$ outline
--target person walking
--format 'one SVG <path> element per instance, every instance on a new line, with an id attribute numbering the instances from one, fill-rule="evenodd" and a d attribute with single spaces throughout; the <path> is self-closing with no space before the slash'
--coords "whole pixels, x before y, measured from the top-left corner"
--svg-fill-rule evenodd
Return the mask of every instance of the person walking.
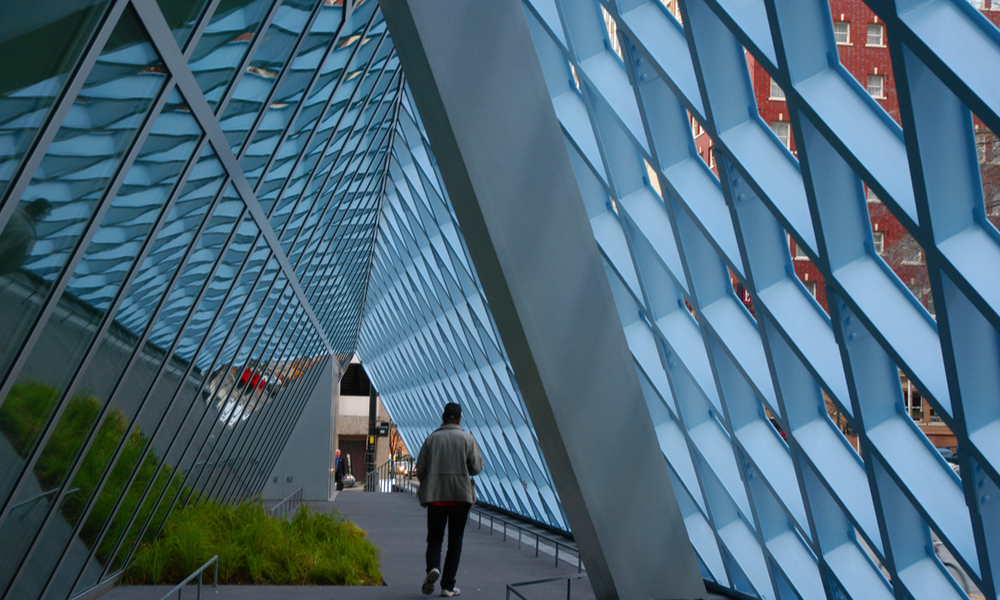
<path id="1" fill-rule="evenodd" d="M 52 208 L 51 202 L 43 198 L 38 198 L 16 209 L 0 236 L 0 275 L 5 275 L 12 272 L 21 266 L 30 254 L 33 246 L 37 238 L 36 225 Z"/>
<path id="2" fill-rule="evenodd" d="M 341 457 L 341 450 L 336 448 L 335 455 L 335 487 L 336 491 L 341 491 L 344 489 L 344 485 L 343 481 L 345 473 L 345 464 Z"/>
<path id="3" fill-rule="evenodd" d="M 441 426 L 427 437 L 419 453 L 416 472 L 420 484 L 417 494 L 420 504 L 427 508 L 427 525 L 426 574 L 421 591 L 427 595 L 433 593 L 435 582 L 441 576 L 441 596 L 451 597 L 460 595 L 460 589 L 455 586 L 465 527 L 470 508 L 476 502 L 474 481 L 470 477 L 481 472 L 483 463 L 478 446 L 473 436 L 461 428 L 462 409 L 458 403 L 447 403 L 444 409 Z M 448 546 L 442 575 L 440 564 L 442 544 L 446 524 L 448 529 Z"/>

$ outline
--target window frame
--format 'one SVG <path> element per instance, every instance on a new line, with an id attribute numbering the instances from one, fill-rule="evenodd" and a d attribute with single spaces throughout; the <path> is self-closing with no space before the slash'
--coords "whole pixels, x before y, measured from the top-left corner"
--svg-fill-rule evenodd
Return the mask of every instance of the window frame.
<path id="1" fill-rule="evenodd" d="M 851 22 L 847 20 L 842 20 L 838 21 L 834 21 L 833 24 L 834 37 L 836 45 L 851 45 Z M 846 41 L 839 41 L 838 36 L 837 26 L 842 24 L 846 26 Z"/>
<path id="2" fill-rule="evenodd" d="M 790 150 L 791 136 L 792 138 L 791 129 L 791 125 L 789 121 L 783 121 L 778 120 L 774 121 L 771 121 L 769 125 L 772 131 L 783 145 Z M 786 130 L 786 132 L 784 136 L 774 129 L 776 124 L 783 125 Z"/>
<path id="3" fill-rule="evenodd" d="M 873 231 L 872 234 L 873 238 L 873 242 L 874 248 L 877 254 L 881 256 L 884 252 L 884 232 L 878 231 Z"/>
<path id="4" fill-rule="evenodd" d="M 871 97 L 877 99 L 885 99 L 885 76 L 882 74 L 867 74 L 867 84 L 866 89 Z M 878 95 L 872 93 L 872 84 L 873 80 L 877 80 L 879 84 L 879 91 Z"/>
<path id="5" fill-rule="evenodd" d="M 770 84 L 768 100 L 775 101 L 787 101 L 787 98 L 783 88 L 781 88 L 773 78 L 770 78 Z M 776 95 L 775 93 L 776 89 L 781 95 Z"/>
<path id="6" fill-rule="evenodd" d="M 885 31 L 884 24 L 880 23 L 868 23 L 866 35 L 866 46 L 871 47 L 885 47 Z M 872 29 L 877 27 L 878 33 L 878 43 L 872 43 Z"/>

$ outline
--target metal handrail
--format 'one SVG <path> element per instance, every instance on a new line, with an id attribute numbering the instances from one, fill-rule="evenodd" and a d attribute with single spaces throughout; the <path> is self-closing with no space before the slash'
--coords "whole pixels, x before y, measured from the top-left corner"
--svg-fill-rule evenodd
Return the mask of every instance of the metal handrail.
<path id="1" fill-rule="evenodd" d="M 273 516 L 275 516 L 276 512 L 279 508 L 283 508 L 282 517 L 286 517 L 291 512 L 289 506 L 293 503 L 297 503 L 296 506 L 301 505 L 302 501 L 302 486 L 294 492 L 267 510 Z"/>
<path id="2" fill-rule="evenodd" d="M 365 487 L 366 492 L 394 493 L 399 492 L 414 494 L 417 488 L 412 484 L 410 474 L 414 468 L 414 462 L 411 458 L 406 460 L 388 460 L 374 470 L 367 473 Z M 404 465 L 405 472 L 400 474 L 398 465 Z"/>
<path id="3" fill-rule="evenodd" d="M 44 498 L 58 492 L 59 488 L 54 488 L 11 506 L 11 511 L 22 506 L 35 503 Z M 80 488 L 74 488 L 67 491 L 64 498 L 80 490 Z"/>
<path id="4" fill-rule="evenodd" d="M 218 588 L 218 555 L 215 555 L 185 579 L 164 595 L 160 600 L 165 600 L 176 592 L 178 600 L 181 599 L 183 588 L 197 576 L 198 580 L 197 599 L 200 600 L 201 596 L 202 582 L 202 575 L 204 570 L 213 563 L 215 563 L 213 586 Z"/>
<path id="5" fill-rule="evenodd" d="M 559 567 L 559 551 L 560 547 L 575 552 L 578 559 L 577 563 L 578 574 L 583 572 L 582 558 L 578 548 L 537 532 L 528 530 L 515 523 L 510 522 L 500 517 L 496 517 L 491 513 L 487 513 L 474 507 L 470 510 L 478 514 L 478 529 L 482 527 L 483 515 L 486 514 L 490 519 L 490 535 L 492 535 L 494 530 L 494 520 L 499 520 L 503 525 L 503 530 L 504 542 L 507 538 L 507 530 L 508 524 L 518 530 L 518 548 L 521 549 L 522 539 L 522 535 L 525 531 L 536 538 L 535 551 L 535 557 L 539 556 L 540 539 L 543 539 L 553 546 L 554 550 L 555 560 L 554 566 Z"/>
<path id="6" fill-rule="evenodd" d="M 506 600 L 510 600 L 511 592 L 523 600 L 528 600 L 525 596 L 516 590 L 515 588 L 559 581 L 566 580 L 567 586 L 567 592 L 566 599 L 571 600 L 571 584 L 572 580 L 579 579 L 589 576 L 585 573 L 578 573 L 578 574 L 565 577 L 560 577 L 533 581 L 510 584 L 506 585 Z"/>

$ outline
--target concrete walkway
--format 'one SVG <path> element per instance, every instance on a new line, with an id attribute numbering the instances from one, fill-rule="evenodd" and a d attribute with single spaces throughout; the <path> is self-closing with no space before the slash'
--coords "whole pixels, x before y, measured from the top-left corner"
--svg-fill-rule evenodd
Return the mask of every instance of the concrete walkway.
<path id="1" fill-rule="evenodd" d="M 313 600 L 336 598 L 340 600 L 416 600 L 439 597 L 439 588 L 430 598 L 419 591 L 424 575 L 426 513 L 411 494 L 375 494 L 352 491 L 342 493 L 331 503 L 309 503 L 314 510 L 334 510 L 366 531 L 370 539 L 381 551 L 384 586 L 224 586 L 203 588 L 202 597 L 212 600 Z M 577 574 L 575 554 L 566 557 L 574 562 L 556 568 L 551 554 L 542 554 L 535 559 L 533 537 L 530 548 L 525 535 L 523 548 L 518 551 L 516 533 L 504 543 L 501 530 L 490 536 L 486 520 L 481 530 L 473 516 L 467 526 L 457 584 L 461 591 L 461 598 L 503 600 L 507 584 L 573 575 Z M 102 595 L 100 600 L 158 600 L 169 590 L 170 586 L 119 586 Z M 530 600 L 566 600 L 566 582 L 562 581 L 519 589 Z M 595 600 L 587 578 L 572 582 L 572 600 Z M 195 588 L 184 589 L 183 599 L 196 598 Z"/>
<path id="2" fill-rule="evenodd" d="M 203 588 L 202 598 L 213 600 L 417 600 L 429 598 L 420 592 L 424 571 L 426 514 L 412 495 L 366 493 L 354 490 L 340 493 L 331 503 L 310 503 L 310 507 L 317 510 L 334 510 L 366 531 L 370 539 L 381 551 L 384 586 L 352 587 L 316 586 L 224 586 Z M 467 526 L 457 582 L 463 599 L 505 600 L 507 584 L 570 576 L 577 573 L 575 553 L 565 553 L 572 564 L 562 562 L 557 568 L 551 550 L 535 558 L 534 537 L 525 536 L 522 548 L 518 550 L 517 533 L 510 529 L 505 543 L 499 521 L 492 536 L 486 519 L 480 529 L 474 515 Z M 169 586 L 120 586 L 101 596 L 101 600 L 158 600 L 169 590 Z M 567 583 L 563 580 L 518 589 L 529 600 L 565 600 Z M 572 582 L 572 600 L 596 600 L 585 576 Z M 194 588 L 184 589 L 183 599 L 196 598 Z M 438 588 L 431 598 L 439 598 Z"/>

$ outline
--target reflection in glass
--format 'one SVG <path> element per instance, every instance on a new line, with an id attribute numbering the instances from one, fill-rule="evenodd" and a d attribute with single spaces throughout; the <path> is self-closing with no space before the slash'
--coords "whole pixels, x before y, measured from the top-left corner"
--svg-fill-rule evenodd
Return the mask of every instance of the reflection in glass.
<path id="1" fill-rule="evenodd" d="M 244 58 L 257 31 L 264 17 L 273 4 L 275 0 L 221 0 L 188 62 L 210 106 L 215 108 L 221 99 L 235 74 L 235 70 Z"/>
<path id="2" fill-rule="evenodd" d="M 0 324 L 0 374 L 7 371 L 18 348 L 40 309 L 51 284 L 64 266 L 150 106 L 151 102 L 164 83 L 165 75 L 158 56 L 148 41 L 133 9 L 127 8 L 117 25 L 105 51 L 95 65 L 22 198 L 22 206 L 41 198 L 50 204 L 51 210 L 33 224 L 37 238 L 18 269 L 4 275 L 0 301 L 6 317 Z M 50 384 L 62 389 L 63 379 L 53 374 L 43 377 Z M 0 466 L 0 499 L 6 495 L 5 474 Z"/>
<path id="3" fill-rule="evenodd" d="M 4 197 L 8 186 L 23 157 L 66 82 L 72 67 L 84 49 L 86 43 L 106 6 L 106 1 L 49 4 L 43 12 L 32 2 L 12 2 L 3 4 L 3 21 L 0 25 L 0 57 L 6 57 L 0 64 L 0 200 Z"/>
<path id="4" fill-rule="evenodd" d="M 246 136 L 287 62 L 316 4 L 315 0 L 286 0 L 279 8 L 271 24 L 263 34 L 263 38 L 226 108 L 220 123 L 233 149 L 234 154 L 239 155 Z"/>
<path id="5" fill-rule="evenodd" d="M 341 24 L 343 13 L 343 7 L 324 2 L 296 57 L 292 61 L 277 93 L 265 111 L 258 130 L 240 163 L 251 185 L 255 185 L 262 174 L 263 169 L 273 153 L 283 133 L 289 126 L 307 87 L 319 71 L 331 48 L 338 41 L 334 36 Z M 302 149 L 297 146 L 285 146 L 276 158 L 275 167 L 284 159 L 293 159 Z"/>
<path id="6" fill-rule="evenodd" d="M 105 311 L 141 250 L 181 171 L 191 157 L 201 133 L 179 93 L 174 91 L 151 130 L 138 157 L 127 174 L 118 193 L 68 287 L 69 292 L 90 307 Z M 121 443 L 125 444 L 122 456 L 127 460 L 144 437 L 141 431 L 134 431 L 126 442 L 121 440 L 135 416 L 142 394 L 126 385 L 117 389 L 113 406 L 107 414 L 81 464 L 59 509 L 61 518 L 74 526 L 87 510 L 91 517 L 76 539 L 53 537 L 47 553 L 34 552 L 28 567 L 34 573 L 52 572 L 57 562 L 53 557 L 69 551 L 64 571 L 78 571 L 95 565 L 84 561 L 83 545 L 90 549 L 101 524 L 109 515 L 108 497 L 119 498 L 129 473 L 117 468 L 106 483 L 102 483 L 105 470 Z M 94 412 L 108 402 L 135 349 L 142 328 L 130 331 L 115 322 L 100 340 L 98 348 L 79 386 L 90 391 L 87 407 Z M 63 577 L 53 584 L 52 592 L 65 596 L 72 581 Z M 99 484 L 104 486 L 100 501 L 93 508 L 89 505 Z M 151 358 L 148 354 L 139 358 L 139 371 Z"/>
<path id="7" fill-rule="evenodd" d="M 207 0 L 156 0 L 179 46 L 183 49 L 198 19 L 207 3 Z"/>
<path id="8" fill-rule="evenodd" d="M 140 352 L 139 360 L 123 381 L 115 398 L 113 410 L 132 417 L 138 426 L 127 443 L 126 450 L 112 470 L 112 478 L 120 487 L 106 487 L 83 527 L 87 541 L 101 565 L 106 568 L 117 545 L 123 541 L 130 543 L 134 540 L 122 537 L 146 487 L 159 483 L 159 476 L 154 482 L 154 474 L 161 458 L 150 442 L 174 396 L 181 389 L 192 393 L 200 383 L 199 374 L 184 375 L 190 362 L 169 351 L 174 344 L 191 307 L 192 296 L 197 295 L 242 211 L 242 204 L 231 190 L 221 201 L 178 279 L 178 286 L 171 291 L 157 322 L 150 327 L 150 336 Z M 77 592 L 96 584 L 99 573 L 83 572 L 77 587 Z M 133 313 L 133 320 L 140 315 L 148 319 L 152 316 L 154 305 Z M 137 468 L 136 478 L 131 487 L 124 489 L 124 484 Z M 215 157 L 211 155 L 201 159 L 210 166 Z M 175 212 L 170 215 L 183 222 L 185 216 Z"/>

